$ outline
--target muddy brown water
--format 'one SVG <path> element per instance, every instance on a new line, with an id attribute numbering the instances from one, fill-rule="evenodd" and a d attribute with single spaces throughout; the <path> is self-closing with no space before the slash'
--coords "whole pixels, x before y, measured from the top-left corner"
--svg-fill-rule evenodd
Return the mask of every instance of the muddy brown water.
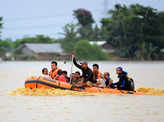
<path id="1" fill-rule="evenodd" d="M 145 96 L 123 95 L 109 95 L 87 96 L 41 96 L 7 96 L 6 93 L 19 88 L 23 88 L 25 79 L 33 75 L 39 76 L 41 73 L 41 69 L 44 67 L 50 68 L 50 62 L 0 62 L 0 118 L 0 122 L 52 122 L 50 121 L 57 122 L 103 122 L 107 121 L 114 122 L 125 122 L 129 121 L 134 122 L 164 122 L 164 96 Z M 89 62 L 89 66 L 91 67 L 93 63 L 98 63 L 100 66 L 100 70 L 103 72 L 109 71 L 113 80 L 116 82 L 118 80 L 114 70 L 118 66 L 122 66 L 129 74 L 129 76 L 135 78 L 135 83 L 137 88 L 143 87 L 148 88 L 153 88 L 164 89 L 164 74 L 163 76 L 164 68 L 164 62 Z M 71 69 L 71 63 L 67 62 L 65 65 L 64 62 L 59 62 L 59 67 L 66 70 L 70 73 Z M 79 70 L 74 67 L 73 66 L 73 71 Z"/>

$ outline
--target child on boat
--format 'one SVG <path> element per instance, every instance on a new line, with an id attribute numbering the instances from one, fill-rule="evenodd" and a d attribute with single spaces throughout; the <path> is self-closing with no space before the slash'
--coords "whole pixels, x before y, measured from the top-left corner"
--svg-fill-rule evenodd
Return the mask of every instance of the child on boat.
<path id="1" fill-rule="evenodd" d="M 110 76 L 109 72 L 104 72 L 104 76 L 105 82 L 107 88 L 114 88 L 113 83 L 113 81 L 110 77 Z"/>
<path id="2" fill-rule="evenodd" d="M 47 79 L 51 79 L 48 73 L 48 69 L 47 68 L 43 68 L 42 71 L 42 76 L 41 74 L 42 77 Z"/>
<path id="3" fill-rule="evenodd" d="M 57 74 L 55 78 L 55 80 L 61 81 L 62 82 L 66 82 L 67 80 L 65 76 L 66 75 L 64 75 L 62 70 L 58 70 Z"/>

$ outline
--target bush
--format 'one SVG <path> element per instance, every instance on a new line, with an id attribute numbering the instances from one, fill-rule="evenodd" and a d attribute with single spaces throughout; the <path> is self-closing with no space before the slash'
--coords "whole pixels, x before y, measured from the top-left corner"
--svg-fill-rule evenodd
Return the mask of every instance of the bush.
<path id="1" fill-rule="evenodd" d="M 86 60 L 106 60 L 108 59 L 108 55 L 104 52 L 102 51 L 101 47 L 100 47 L 97 45 L 90 45 L 88 41 L 86 40 L 79 40 L 81 41 L 77 42 L 74 48 L 75 53 L 78 58 Z"/>

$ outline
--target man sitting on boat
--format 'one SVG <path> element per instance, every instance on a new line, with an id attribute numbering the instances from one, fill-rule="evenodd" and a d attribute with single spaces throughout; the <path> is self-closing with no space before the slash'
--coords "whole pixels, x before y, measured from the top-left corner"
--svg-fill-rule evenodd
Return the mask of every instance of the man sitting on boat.
<path id="1" fill-rule="evenodd" d="M 60 70 L 57 66 L 57 62 L 56 61 L 52 61 L 51 64 L 51 70 L 49 74 L 52 79 L 54 79 L 56 77 L 58 70 Z"/>
<path id="2" fill-rule="evenodd" d="M 99 65 L 97 64 L 93 64 L 93 84 L 94 82 L 93 86 L 95 87 L 99 87 L 103 88 L 106 87 L 104 77 L 103 79 L 103 75 L 104 74 L 100 73 L 99 69 Z"/>
<path id="3" fill-rule="evenodd" d="M 117 89 L 121 90 L 134 91 L 134 83 L 132 79 L 128 77 L 127 73 L 128 75 L 128 73 L 122 70 L 124 69 L 122 67 L 118 67 L 116 68 L 116 72 L 118 75 L 119 81 L 118 82 L 113 84 L 114 85 L 115 85 Z"/>
<path id="4" fill-rule="evenodd" d="M 81 65 L 77 63 L 76 59 L 74 54 L 72 54 L 73 60 L 74 65 L 78 68 L 81 69 L 82 73 L 82 77 L 84 78 L 84 83 L 89 82 L 87 81 L 94 82 L 92 81 L 93 79 L 93 74 L 92 70 L 88 67 L 88 63 L 85 61 L 81 63 Z"/>
<path id="5" fill-rule="evenodd" d="M 93 64 L 93 83 L 96 83 L 97 81 L 97 79 L 103 78 L 103 76 L 100 72 L 99 69 L 99 65 L 97 64 Z"/>

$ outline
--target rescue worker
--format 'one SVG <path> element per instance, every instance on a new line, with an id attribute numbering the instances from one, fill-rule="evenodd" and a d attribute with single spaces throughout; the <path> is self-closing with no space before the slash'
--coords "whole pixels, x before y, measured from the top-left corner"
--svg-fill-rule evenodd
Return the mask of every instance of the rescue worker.
<path id="1" fill-rule="evenodd" d="M 117 81 L 119 82 L 112 84 L 117 86 L 115 87 L 120 90 L 134 91 L 134 83 L 132 79 L 128 77 L 128 73 L 122 70 L 124 69 L 121 67 L 117 67 L 116 70 L 116 74 L 118 74 L 119 81 Z"/>
<path id="2" fill-rule="evenodd" d="M 52 61 L 51 64 L 51 70 L 49 74 L 52 79 L 54 79 L 56 77 L 58 70 L 60 70 L 57 66 L 57 62 L 56 61 Z"/>
<path id="3" fill-rule="evenodd" d="M 96 83 L 97 81 L 97 79 L 103 78 L 103 77 L 99 70 L 99 65 L 97 64 L 93 64 L 93 83 Z"/>

